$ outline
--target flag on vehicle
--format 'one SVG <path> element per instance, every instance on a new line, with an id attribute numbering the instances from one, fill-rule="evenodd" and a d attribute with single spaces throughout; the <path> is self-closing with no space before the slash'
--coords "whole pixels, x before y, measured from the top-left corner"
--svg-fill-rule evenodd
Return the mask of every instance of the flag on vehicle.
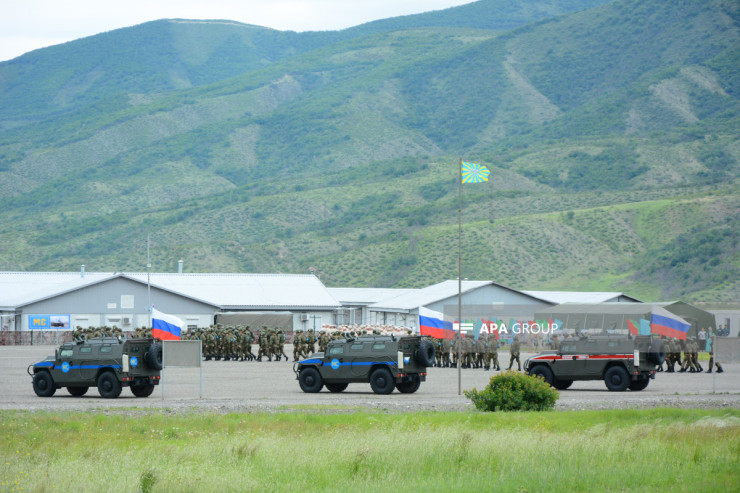
<path id="1" fill-rule="evenodd" d="M 152 307 L 152 333 L 154 338 L 165 340 L 181 340 L 181 333 L 185 328 L 185 323 L 177 317 L 163 313 Z"/>
<path id="2" fill-rule="evenodd" d="M 419 320 L 420 334 L 431 336 L 438 339 L 453 339 L 454 335 L 453 322 L 445 322 L 443 314 L 420 306 L 419 309 Z"/>
<path id="3" fill-rule="evenodd" d="M 490 171 L 485 166 L 474 163 L 472 163 L 461 161 L 462 171 L 462 183 L 476 183 L 487 182 Z"/>

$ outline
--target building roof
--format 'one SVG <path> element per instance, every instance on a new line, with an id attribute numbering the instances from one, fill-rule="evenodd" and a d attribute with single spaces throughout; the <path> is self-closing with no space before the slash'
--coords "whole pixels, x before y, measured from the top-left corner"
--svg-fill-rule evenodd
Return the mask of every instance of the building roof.
<path id="1" fill-rule="evenodd" d="M 25 305 L 63 294 L 116 277 L 113 273 L 87 273 L 83 276 L 81 272 L 0 272 L 0 310 L 13 311 L 16 307 Z"/>
<path id="2" fill-rule="evenodd" d="M 384 300 L 369 306 L 369 309 L 377 311 L 397 311 L 402 312 L 416 309 L 420 306 L 424 306 L 456 296 L 458 293 L 458 280 L 447 280 L 409 293 L 401 294 L 395 297 Z M 477 281 L 463 280 L 460 287 L 462 293 L 469 292 L 490 285 L 516 292 L 523 293 L 521 292 L 496 283 L 492 281 Z"/>
<path id="3" fill-rule="evenodd" d="M 565 291 L 538 291 L 526 290 L 522 292 L 535 297 L 555 304 L 570 303 L 593 303 L 616 302 L 642 302 L 620 292 L 587 292 Z"/>
<path id="4" fill-rule="evenodd" d="M 341 306 L 317 277 L 311 274 L 244 274 L 234 273 L 200 274 L 157 273 L 150 275 L 150 285 L 178 294 L 216 305 L 225 310 L 254 309 L 272 310 L 277 309 L 332 309 Z M 127 277 L 147 283 L 147 273 L 127 274 Z"/>
<path id="5" fill-rule="evenodd" d="M 384 300 L 403 295 L 411 294 L 420 290 L 416 289 L 382 288 L 327 288 L 330 294 L 338 301 L 344 305 L 367 305 L 380 302 Z"/>
<path id="6" fill-rule="evenodd" d="M 329 293 L 326 288 L 316 276 L 307 274 L 198 274 L 150 273 L 150 286 L 228 310 L 248 310 L 331 309 L 342 306 Z M 85 272 L 83 277 L 81 272 L 48 273 L 32 272 L 0 272 L 0 309 L 11 311 L 19 307 L 61 295 L 88 286 L 117 278 L 125 278 L 147 285 L 147 273 L 105 273 Z"/>

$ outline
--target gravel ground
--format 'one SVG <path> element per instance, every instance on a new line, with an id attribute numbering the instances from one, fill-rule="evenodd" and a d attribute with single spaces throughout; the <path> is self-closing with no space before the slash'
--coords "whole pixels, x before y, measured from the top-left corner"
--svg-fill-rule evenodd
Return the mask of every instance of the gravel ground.
<path id="1" fill-rule="evenodd" d="M 384 412 L 473 410 L 472 403 L 463 395 L 458 395 L 458 369 L 429 368 L 427 380 L 415 394 L 375 395 L 368 384 L 351 384 L 342 394 L 333 394 L 325 390 L 317 394 L 307 394 L 301 391 L 292 368 L 292 362 L 261 362 L 208 361 L 203 363 L 201 384 L 201 370 L 192 368 L 169 368 L 164 372 L 163 385 L 158 386 L 149 398 L 135 398 L 127 388 L 118 399 L 102 399 L 94 387 L 84 397 L 71 397 L 65 389 L 58 389 L 53 398 L 38 398 L 33 391 L 31 377 L 25 372 L 28 366 L 54 353 L 56 346 L 0 346 L 0 409 L 17 409 L 51 411 L 64 410 L 120 410 L 128 412 L 156 407 L 171 412 L 191 410 L 227 412 L 277 412 L 296 409 L 310 411 L 350 412 L 360 409 L 371 409 Z M 604 409 L 625 409 L 663 407 L 692 408 L 740 408 L 740 363 L 724 364 L 725 372 L 721 374 L 693 373 L 659 373 L 644 391 L 609 392 L 602 381 L 575 382 L 570 390 L 561 391 L 556 410 Z M 466 390 L 475 387 L 483 389 L 495 372 L 478 369 L 463 369 L 461 373 L 461 389 Z M 500 351 L 499 360 L 508 366 L 508 353 Z M 286 346 L 286 354 L 292 354 L 292 347 Z M 521 362 L 530 355 L 524 354 Z"/>

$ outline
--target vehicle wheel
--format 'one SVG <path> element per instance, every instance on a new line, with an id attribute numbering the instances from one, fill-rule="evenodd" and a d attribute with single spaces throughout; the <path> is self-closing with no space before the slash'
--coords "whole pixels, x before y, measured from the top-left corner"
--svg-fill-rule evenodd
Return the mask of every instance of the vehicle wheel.
<path id="1" fill-rule="evenodd" d="M 666 355 L 666 351 L 664 342 L 660 339 L 656 339 L 651 343 L 648 354 L 647 359 L 652 363 L 656 365 L 662 365 L 665 360 Z"/>
<path id="2" fill-rule="evenodd" d="M 553 375 L 552 371 L 549 367 L 545 365 L 540 364 L 529 370 L 529 375 L 534 376 L 541 376 L 548 384 L 553 385 Z"/>
<path id="3" fill-rule="evenodd" d="M 630 378 L 628 373 L 622 366 L 612 366 L 605 372 L 604 379 L 607 388 L 611 391 L 623 391 L 627 389 L 630 383 Z"/>
<path id="4" fill-rule="evenodd" d="M 333 393 L 338 393 L 343 391 L 347 388 L 348 384 L 346 383 L 326 383 L 325 385 L 328 390 Z"/>
<path id="5" fill-rule="evenodd" d="M 650 379 L 648 378 L 643 378 L 645 379 L 641 379 L 633 381 L 629 384 L 629 389 L 633 391 L 639 391 L 643 390 L 648 386 Z"/>
<path id="6" fill-rule="evenodd" d="M 377 394 L 388 394 L 392 393 L 395 386 L 393 377 L 390 371 L 385 368 L 377 368 L 370 376 L 370 384 L 373 391 Z"/>
<path id="7" fill-rule="evenodd" d="M 153 393 L 155 386 L 151 384 L 145 384 L 141 385 L 131 385 L 130 387 L 132 392 L 134 396 L 142 398 L 148 397 Z"/>
<path id="8" fill-rule="evenodd" d="M 404 393 L 414 393 L 419 389 L 421 381 L 417 376 L 412 381 L 399 383 L 395 385 L 399 392 Z"/>
<path id="9" fill-rule="evenodd" d="M 318 370 L 312 367 L 307 367 L 302 370 L 299 375 L 299 384 L 302 390 L 307 393 L 317 393 L 322 389 L 323 385 L 322 378 Z"/>
<path id="10" fill-rule="evenodd" d="M 120 394 L 122 389 L 120 383 L 114 373 L 110 371 L 105 371 L 98 376 L 97 383 L 97 388 L 102 398 L 117 398 Z"/>
<path id="11" fill-rule="evenodd" d="M 69 394 L 76 397 L 80 397 L 86 394 L 87 392 L 89 387 L 83 386 L 69 386 L 71 387 L 67 387 Z"/>
<path id="12" fill-rule="evenodd" d="M 163 348 L 162 343 L 158 342 L 151 345 L 148 350 L 145 356 L 145 360 L 147 364 L 151 369 L 158 370 L 163 370 L 163 359 L 162 354 Z"/>
<path id="13" fill-rule="evenodd" d="M 56 386 L 49 372 L 45 371 L 40 371 L 34 375 L 33 380 L 33 389 L 37 396 L 42 397 L 49 397 L 53 396 L 56 390 Z"/>
<path id="14" fill-rule="evenodd" d="M 558 379 L 554 379 L 552 385 L 555 388 L 559 390 L 563 390 L 567 389 L 572 385 L 573 381 L 573 380 Z"/>
<path id="15" fill-rule="evenodd" d="M 430 342 L 426 340 L 422 340 L 419 346 L 416 351 L 415 355 L 415 359 L 418 364 L 422 366 L 428 367 L 433 366 L 435 358 L 435 350 L 434 345 Z"/>

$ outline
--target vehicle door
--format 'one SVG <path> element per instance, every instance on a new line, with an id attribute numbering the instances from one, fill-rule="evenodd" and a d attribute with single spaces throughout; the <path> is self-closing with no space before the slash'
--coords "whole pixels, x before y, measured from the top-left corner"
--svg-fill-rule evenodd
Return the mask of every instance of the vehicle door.
<path id="1" fill-rule="evenodd" d="M 361 342 L 355 341 L 349 345 L 349 359 L 351 363 L 350 370 L 351 376 L 356 379 L 366 379 L 370 368 L 374 362 L 377 356 L 371 349 L 373 344 L 372 342 Z"/>
<path id="2" fill-rule="evenodd" d="M 92 361 L 96 356 L 93 351 L 93 347 L 89 344 L 84 344 L 77 346 L 76 355 L 77 356 L 74 363 L 76 372 L 80 380 L 93 382 L 97 371 L 97 365 L 95 368 L 91 368 L 94 362 Z"/>
<path id="3" fill-rule="evenodd" d="M 581 350 L 577 341 L 563 341 L 561 345 L 559 353 L 560 359 L 553 360 L 553 370 L 556 377 L 565 379 L 575 377 L 583 374 L 587 357 Z"/>
<path id="4" fill-rule="evenodd" d="M 347 359 L 346 348 L 347 345 L 343 344 L 338 344 L 336 345 L 329 345 L 325 351 L 322 363 L 321 370 L 322 377 L 326 380 L 339 379 L 346 379 L 350 378 L 350 365 Z"/>
<path id="5" fill-rule="evenodd" d="M 75 359 L 75 350 L 71 347 L 63 347 L 59 349 L 57 361 L 56 359 L 55 364 L 53 377 L 56 382 L 62 384 L 75 380 L 78 378 Z"/>

